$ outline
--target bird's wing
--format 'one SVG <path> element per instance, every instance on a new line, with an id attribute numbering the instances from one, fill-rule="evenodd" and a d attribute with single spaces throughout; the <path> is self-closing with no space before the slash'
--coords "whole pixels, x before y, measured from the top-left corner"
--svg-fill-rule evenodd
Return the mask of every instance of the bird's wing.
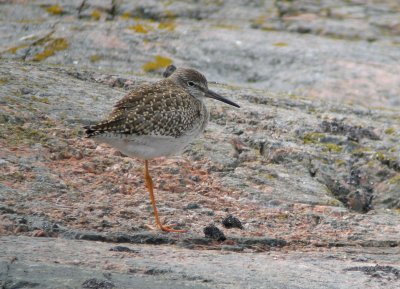
<path id="1" fill-rule="evenodd" d="M 99 135 L 105 133 L 129 134 L 138 135 L 149 135 L 156 134 L 177 137 L 190 128 L 193 124 L 192 120 L 199 112 L 195 103 L 195 99 L 186 95 L 182 94 L 182 90 L 178 87 L 171 85 L 166 88 L 163 83 L 159 82 L 151 85 L 143 85 L 125 95 L 121 100 L 117 102 L 112 112 L 107 119 L 96 124 L 85 128 L 88 137 Z"/>

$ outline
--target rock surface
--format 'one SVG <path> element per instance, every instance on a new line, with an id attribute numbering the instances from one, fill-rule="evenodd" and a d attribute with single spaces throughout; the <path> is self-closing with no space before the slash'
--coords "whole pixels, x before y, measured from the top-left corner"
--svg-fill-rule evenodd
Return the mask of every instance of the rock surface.
<path id="1" fill-rule="evenodd" d="M 218 0 L 202 5 L 198 2 L 120 1 L 9 1 L 0 5 L 0 282 L 3 288 L 100 288 L 366 288 L 398 288 L 400 284 L 400 68 L 400 7 L 397 1 L 324 1 L 248 1 L 240 6 Z M 153 218 L 144 183 L 142 162 L 124 156 L 106 145 L 98 145 L 83 137 L 82 127 L 107 115 L 116 101 L 136 85 L 161 79 L 164 68 L 173 62 L 177 66 L 189 66 L 199 69 L 207 76 L 213 89 L 240 104 L 241 110 L 210 101 L 211 120 L 203 138 L 191 145 L 181 157 L 151 161 L 150 167 L 156 186 L 156 197 L 163 221 L 189 231 L 184 234 L 162 234 L 152 229 Z M 203 229 L 210 224 L 222 229 L 226 241 L 216 241 L 204 236 Z M 243 228 L 223 228 L 223 222 L 230 214 L 239 219 Z"/>
<path id="2" fill-rule="evenodd" d="M 50 238 L 19 237 L 0 237 L 2 248 L 7 250 L 2 253 L 0 265 L 3 288 L 180 288 L 366 288 L 396 288 L 400 281 L 399 270 L 390 265 L 377 266 L 376 262 L 390 264 L 398 262 L 397 248 L 375 248 L 368 251 L 358 248 L 340 248 L 312 250 L 305 249 L 301 250 L 238 253 L 234 252 L 185 249 L 162 245 L 128 245 L 134 252 L 119 252 L 111 251 L 114 244 L 85 241 L 74 241 Z M 384 261 L 376 256 L 385 256 Z"/>

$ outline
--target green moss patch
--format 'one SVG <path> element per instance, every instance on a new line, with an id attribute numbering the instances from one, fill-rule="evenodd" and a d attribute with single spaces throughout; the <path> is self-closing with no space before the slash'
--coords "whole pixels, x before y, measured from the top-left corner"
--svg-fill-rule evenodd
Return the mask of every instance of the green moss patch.
<path id="1" fill-rule="evenodd" d="M 18 50 L 25 48 L 29 46 L 28 44 L 23 44 L 21 45 L 9 48 L 7 51 L 8 52 L 14 54 L 16 54 Z"/>
<path id="2" fill-rule="evenodd" d="M 44 51 L 38 54 L 33 57 L 33 61 L 42 61 L 55 54 L 56 52 L 61 51 L 66 49 L 70 46 L 69 45 L 66 39 L 62 38 L 57 38 L 55 39 L 49 40 L 45 46 Z"/>
<path id="3" fill-rule="evenodd" d="M 381 162 L 385 160 L 386 159 L 386 155 L 385 157 L 384 153 L 380 152 L 376 152 L 375 156 L 377 160 L 381 161 Z"/>
<path id="4" fill-rule="evenodd" d="M 273 45 L 279 47 L 283 47 L 288 46 L 288 44 L 284 42 L 276 42 L 278 43 L 274 43 Z"/>
<path id="5" fill-rule="evenodd" d="M 46 10 L 48 13 L 55 15 L 59 15 L 63 13 L 63 8 L 61 6 L 57 5 L 54 5 L 47 7 Z"/>
<path id="6" fill-rule="evenodd" d="M 218 25 L 213 25 L 213 27 L 220 29 L 235 30 L 239 30 L 240 28 L 240 26 L 227 24 L 216 24 Z"/>
<path id="7" fill-rule="evenodd" d="M 31 145 L 37 143 L 46 144 L 49 139 L 49 135 L 42 130 L 30 128 L 26 128 L 22 126 L 16 125 L 4 125 L 0 127 L 0 138 L 7 140 L 10 145 L 27 144 Z"/>
<path id="8" fill-rule="evenodd" d="M 320 143 L 322 138 L 325 138 L 325 134 L 321 133 L 313 132 L 312 133 L 308 133 L 303 136 L 303 143 L 306 144 L 313 144 Z"/>
<path id="9" fill-rule="evenodd" d="M 121 14 L 120 19 L 124 20 L 128 20 L 133 17 L 131 16 L 130 12 L 125 12 Z"/>
<path id="10" fill-rule="evenodd" d="M 325 134 L 317 132 L 310 132 L 312 133 L 308 133 L 304 134 L 303 139 L 303 143 L 307 145 L 308 145 L 316 144 L 323 147 L 323 151 L 328 152 L 333 152 L 337 153 L 342 152 L 343 149 L 342 146 L 337 144 L 333 142 L 332 141 L 328 142 L 329 140 L 326 136 Z"/>
<path id="11" fill-rule="evenodd" d="M 147 34 L 149 32 L 154 30 L 155 29 L 151 26 L 147 24 L 136 24 L 138 25 L 134 25 L 127 28 L 134 31 L 137 33 Z"/>
<path id="12" fill-rule="evenodd" d="M 103 59 L 103 56 L 96 54 L 92 55 L 91 55 L 89 59 L 92 63 L 98 62 L 99 61 Z"/>
<path id="13" fill-rule="evenodd" d="M 34 96 L 31 96 L 31 100 L 34 101 L 43 103 L 48 104 L 49 104 L 49 99 L 46 97 L 42 98 Z"/>
<path id="14" fill-rule="evenodd" d="M 251 20 L 252 25 L 256 27 L 259 27 L 265 23 L 267 19 L 267 16 L 265 15 L 262 15 L 258 16 L 259 17 L 252 19 L 254 20 Z"/>
<path id="15" fill-rule="evenodd" d="M 392 178 L 388 180 L 388 183 L 394 185 L 400 185 L 400 174 L 397 175 Z"/>
<path id="16" fill-rule="evenodd" d="M 98 10 L 96 9 L 92 11 L 91 16 L 92 19 L 97 21 L 100 20 L 101 16 L 101 12 Z"/>
<path id="17" fill-rule="evenodd" d="M 325 151 L 334 152 L 338 153 L 342 151 L 342 147 L 336 144 L 332 143 L 325 143 L 323 144 L 325 148 L 324 149 Z"/>
<path id="18" fill-rule="evenodd" d="M 156 57 L 155 55 L 155 60 L 151 62 L 149 62 L 143 65 L 142 68 L 145 72 L 155 71 L 156 70 L 167 67 L 167 66 L 172 64 L 172 59 L 158 55 Z"/>
<path id="19" fill-rule="evenodd" d="M 346 165 L 346 161 L 342 159 L 336 159 L 335 162 L 336 166 L 340 166 L 338 167 Z"/>
<path id="20" fill-rule="evenodd" d="M 372 151 L 371 148 L 367 147 L 361 147 L 361 146 L 351 151 L 351 154 L 355 156 L 361 157 Z"/>
<path id="21" fill-rule="evenodd" d="M 158 28 L 158 29 L 170 31 L 174 31 L 176 27 L 176 23 L 174 21 L 170 20 L 168 21 L 164 21 L 159 23 Z"/>
<path id="22" fill-rule="evenodd" d="M 391 127 L 392 128 L 387 128 L 384 132 L 386 133 L 384 134 L 390 135 L 394 133 L 395 133 L 395 129 Z"/>
<path id="23" fill-rule="evenodd" d="M 4 85 L 8 83 L 8 79 L 6 78 L 0 78 L 0 86 Z"/>

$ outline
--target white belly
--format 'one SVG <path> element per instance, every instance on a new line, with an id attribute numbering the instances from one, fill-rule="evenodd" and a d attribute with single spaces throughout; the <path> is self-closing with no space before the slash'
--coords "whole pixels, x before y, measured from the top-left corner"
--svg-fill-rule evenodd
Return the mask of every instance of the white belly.
<path id="1" fill-rule="evenodd" d="M 203 104 L 201 121 L 200 121 L 189 131 L 188 131 L 183 135 L 177 138 L 172 136 L 150 135 L 136 136 L 138 135 L 124 135 L 112 133 L 103 133 L 92 137 L 95 141 L 108 144 L 115 148 L 124 154 L 129 156 L 147 160 L 159 157 L 175 155 L 183 151 L 187 145 L 188 145 L 203 132 L 208 122 L 209 114 L 203 103 Z"/>
<path id="2" fill-rule="evenodd" d="M 113 134 L 104 134 L 94 137 L 96 142 L 106 143 L 128 156 L 134 157 L 147 160 L 163 156 L 169 156 L 177 154 L 183 151 L 187 145 L 201 133 L 194 135 L 188 135 L 177 138 L 169 136 L 127 136 L 123 135 L 121 136 Z"/>

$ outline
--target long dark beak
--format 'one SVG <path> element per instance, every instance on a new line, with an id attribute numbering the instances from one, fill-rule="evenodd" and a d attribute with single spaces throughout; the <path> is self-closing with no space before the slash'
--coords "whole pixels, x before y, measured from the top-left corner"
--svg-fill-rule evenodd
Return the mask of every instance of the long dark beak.
<path id="1" fill-rule="evenodd" d="M 230 105 L 234 106 L 238 108 L 240 108 L 241 107 L 237 104 L 222 96 L 216 93 L 211 90 L 208 90 L 205 95 L 206 97 L 215 99 Z"/>

